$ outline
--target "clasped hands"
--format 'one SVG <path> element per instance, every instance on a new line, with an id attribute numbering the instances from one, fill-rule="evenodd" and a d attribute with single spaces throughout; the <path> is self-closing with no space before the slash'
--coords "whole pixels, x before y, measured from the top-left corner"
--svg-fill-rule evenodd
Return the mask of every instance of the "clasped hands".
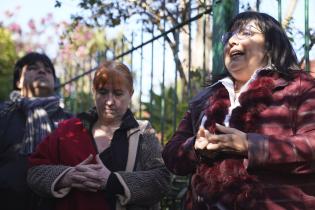
<path id="1" fill-rule="evenodd" d="M 219 152 L 227 152 L 236 154 L 247 155 L 248 149 L 248 143 L 247 138 L 245 133 L 237 129 L 233 128 L 226 127 L 216 123 L 216 129 L 223 134 L 211 134 L 209 131 L 202 127 L 198 131 L 194 147 L 202 155 L 211 158 L 215 154 Z"/>
<path id="2" fill-rule="evenodd" d="M 95 155 L 96 163 L 91 163 L 93 159 L 93 155 L 90 154 L 86 159 L 77 165 L 71 168 L 59 181 L 56 185 L 57 189 L 68 187 L 76 188 L 80 190 L 87 191 L 95 192 L 101 190 L 103 190 L 106 186 L 108 178 L 111 172 L 107 168 L 102 162 L 99 157 L 99 155 Z"/>

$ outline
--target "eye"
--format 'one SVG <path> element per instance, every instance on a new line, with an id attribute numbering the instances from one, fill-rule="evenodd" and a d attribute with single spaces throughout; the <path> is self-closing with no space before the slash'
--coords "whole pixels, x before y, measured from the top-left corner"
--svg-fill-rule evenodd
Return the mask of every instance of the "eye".
<path id="1" fill-rule="evenodd" d="M 53 72 L 49 65 L 45 64 L 44 67 L 46 72 L 51 73 Z"/>
<path id="2" fill-rule="evenodd" d="M 96 92 L 101 95 L 105 95 L 108 94 L 109 91 L 106 89 L 98 89 Z"/>
<path id="3" fill-rule="evenodd" d="M 123 91 L 119 90 L 115 90 L 117 91 L 114 91 L 114 95 L 117 96 L 122 96 L 123 95 Z"/>
<path id="4" fill-rule="evenodd" d="M 37 70 L 39 68 L 35 65 L 29 65 L 27 68 L 28 72 L 29 71 Z"/>
<path id="5" fill-rule="evenodd" d="M 252 34 L 251 30 L 247 29 L 242 29 L 244 30 L 240 30 L 238 34 L 243 37 L 248 37 L 252 35 Z"/>

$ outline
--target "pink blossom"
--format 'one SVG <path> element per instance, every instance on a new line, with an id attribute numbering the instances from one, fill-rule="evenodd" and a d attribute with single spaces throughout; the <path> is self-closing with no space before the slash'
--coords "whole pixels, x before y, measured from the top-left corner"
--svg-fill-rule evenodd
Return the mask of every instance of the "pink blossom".
<path id="1" fill-rule="evenodd" d="M 33 19 L 31 19 L 28 21 L 28 25 L 29 27 L 32 31 L 36 31 L 36 28 L 35 23 Z"/>
<path id="2" fill-rule="evenodd" d="M 44 25 L 45 25 L 46 21 L 46 19 L 45 18 L 41 18 L 41 24 Z"/>
<path id="3" fill-rule="evenodd" d="M 9 30 L 15 33 L 17 33 L 21 34 L 22 30 L 21 31 L 21 26 L 20 25 L 16 23 L 11 23 L 13 24 L 10 24 L 8 28 L 9 28 Z"/>
<path id="4" fill-rule="evenodd" d="M 13 12 L 12 12 L 8 10 L 7 9 L 4 13 L 7 18 L 10 18 L 14 15 Z"/>

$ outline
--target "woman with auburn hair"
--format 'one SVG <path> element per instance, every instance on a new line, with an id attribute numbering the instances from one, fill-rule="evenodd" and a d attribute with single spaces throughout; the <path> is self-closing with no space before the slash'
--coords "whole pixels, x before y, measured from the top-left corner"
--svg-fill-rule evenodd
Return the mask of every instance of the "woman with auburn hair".
<path id="1" fill-rule="evenodd" d="M 288 38 L 278 21 L 269 15 L 257 12 L 244 12 L 237 15 L 232 21 L 227 32 L 222 38 L 224 46 L 224 61 L 226 72 L 220 80 L 215 81 L 191 101 L 189 108 L 175 133 L 164 149 L 163 156 L 166 165 L 171 172 L 180 175 L 191 175 L 191 180 L 185 203 L 185 209 L 204 210 L 306 210 L 315 209 L 315 160 L 314 156 L 315 146 L 315 81 L 306 73 L 300 70 L 297 64 L 297 58 Z"/>
<path id="2" fill-rule="evenodd" d="M 87 112 L 79 114 L 77 118 L 62 122 L 60 126 L 40 144 L 34 154 L 29 158 L 30 166 L 28 174 L 28 182 L 31 188 L 40 195 L 51 196 L 55 197 L 55 210 L 73 209 L 80 210 L 118 210 L 122 209 L 135 210 L 148 210 L 159 209 L 158 203 L 169 189 L 170 175 L 165 166 L 161 156 L 161 149 L 154 130 L 147 121 L 136 120 L 128 107 L 133 93 L 133 82 L 132 75 L 127 66 L 121 63 L 113 61 L 107 61 L 98 68 L 95 74 L 93 82 L 93 93 L 95 108 Z"/>

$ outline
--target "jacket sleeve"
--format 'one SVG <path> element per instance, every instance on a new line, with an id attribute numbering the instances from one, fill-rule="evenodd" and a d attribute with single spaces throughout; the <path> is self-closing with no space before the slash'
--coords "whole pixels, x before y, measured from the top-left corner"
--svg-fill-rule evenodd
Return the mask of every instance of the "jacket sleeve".
<path id="1" fill-rule="evenodd" d="M 124 195 L 118 195 L 119 200 L 122 205 L 130 204 L 143 205 L 152 205 L 160 201 L 163 196 L 169 191 L 170 187 L 170 173 L 166 168 L 164 164 L 163 160 L 161 156 L 161 145 L 160 145 L 153 129 L 149 124 L 145 130 L 139 143 L 137 158 L 136 167 L 135 171 L 129 172 L 124 171 L 114 172 L 124 189 Z"/>
<path id="2" fill-rule="evenodd" d="M 35 152 L 28 158 L 29 164 L 29 168 L 27 176 L 27 180 L 28 184 L 33 191 L 42 196 L 48 197 L 52 197 L 52 187 L 56 179 L 70 167 L 68 166 L 58 165 L 58 141 L 59 127 L 54 132 L 48 135 L 37 147 Z"/>
<path id="3" fill-rule="evenodd" d="M 190 111 L 186 111 L 184 118 L 181 121 L 177 129 L 173 135 L 171 139 L 166 145 L 163 152 L 163 158 L 168 169 L 175 174 L 184 176 L 193 173 L 195 170 L 198 159 L 194 149 L 195 136 L 193 132 L 192 116 Z"/>
<path id="4" fill-rule="evenodd" d="M 294 174 L 306 174 L 315 173 L 314 162 L 315 164 L 315 104 L 315 83 L 313 79 L 308 78 L 302 74 L 301 78 L 292 84 L 289 95 L 290 99 L 288 105 L 289 112 L 291 116 L 289 118 L 291 130 L 287 135 L 263 135 L 255 133 L 250 133 L 247 135 L 249 144 L 248 159 L 248 169 L 265 170 L 265 169 L 277 172 L 282 172 Z"/>

